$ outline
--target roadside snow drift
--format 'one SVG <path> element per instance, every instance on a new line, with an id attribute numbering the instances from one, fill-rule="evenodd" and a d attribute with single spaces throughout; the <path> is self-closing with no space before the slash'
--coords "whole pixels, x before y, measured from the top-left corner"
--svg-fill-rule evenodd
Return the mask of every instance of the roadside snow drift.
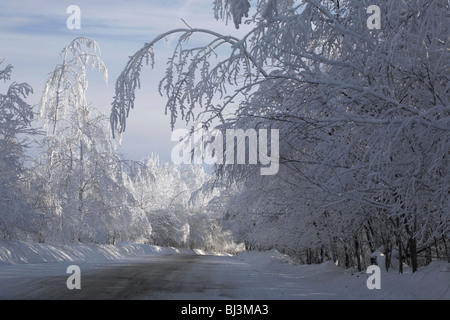
<path id="1" fill-rule="evenodd" d="M 141 244 L 123 243 L 115 245 L 93 244 L 85 245 L 87 244 L 48 244 L 32 243 L 20 241 L 0 241 L 0 264 L 32 264 L 62 262 L 85 262 L 109 260 L 125 259 L 132 256 L 147 255 L 172 254 L 179 253 L 190 254 L 194 254 L 193 250 L 185 249 L 180 249 Z"/>
<path id="2" fill-rule="evenodd" d="M 318 265 L 297 265 L 290 257 L 275 250 L 260 252 L 243 252 L 237 255 L 237 258 L 251 265 L 258 271 L 276 273 L 304 285 L 314 288 L 337 293 L 332 299 L 350 299 L 354 300 L 365 299 L 378 299 L 401 300 L 406 299 L 435 300 L 445 299 L 450 301 L 450 263 L 443 261 L 435 261 L 412 274 L 410 267 L 405 267 L 404 273 L 400 274 L 395 270 L 386 271 L 381 267 L 381 289 L 368 289 L 366 283 L 369 276 L 365 271 L 359 272 L 355 269 L 343 269 L 328 261 Z"/>

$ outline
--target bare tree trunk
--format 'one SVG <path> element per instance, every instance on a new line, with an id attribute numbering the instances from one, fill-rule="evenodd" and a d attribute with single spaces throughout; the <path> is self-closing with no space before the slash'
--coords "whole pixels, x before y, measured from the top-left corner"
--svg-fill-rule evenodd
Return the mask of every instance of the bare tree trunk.
<path id="1" fill-rule="evenodd" d="M 354 240 L 355 248 L 355 254 L 357 261 L 357 265 L 358 271 L 362 271 L 361 259 L 360 250 L 360 246 L 357 238 L 355 236 L 355 242 Z"/>
<path id="2" fill-rule="evenodd" d="M 447 257 L 447 260 L 450 264 L 450 252 L 448 247 L 447 244 L 444 234 L 442 237 L 444 245 L 445 252 Z"/>
<path id="3" fill-rule="evenodd" d="M 79 190 L 79 196 L 78 194 L 79 200 L 79 211 L 82 218 L 83 208 L 83 201 L 84 197 L 83 195 L 84 191 L 84 187 L 83 182 L 81 182 L 81 186 Z M 84 167 L 84 160 L 83 147 L 83 143 L 80 139 L 80 166 L 82 169 L 83 171 Z"/>
<path id="4" fill-rule="evenodd" d="M 350 254 L 349 256 L 347 245 L 344 245 L 345 261 L 345 266 L 346 268 L 350 268 L 351 267 L 350 258 Z"/>
<path id="5" fill-rule="evenodd" d="M 411 260 L 412 271 L 413 273 L 417 271 L 418 267 L 417 254 L 417 243 L 416 238 L 410 238 L 409 241 L 409 248 Z"/>
<path id="6" fill-rule="evenodd" d="M 390 243 L 385 245 L 385 267 L 386 271 L 390 271 L 389 270 L 391 263 L 392 251 L 392 247 Z"/>
<path id="7" fill-rule="evenodd" d="M 365 227 L 366 235 L 368 243 L 370 250 L 371 254 L 372 253 L 376 250 L 373 240 L 372 242 L 373 236 L 373 231 L 372 233 L 371 228 Z"/>
<path id="8" fill-rule="evenodd" d="M 412 270 L 413 273 L 417 271 L 418 267 L 418 263 L 417 258 L 418 254 L 417 253 L 417 242 L 415 237 L 416 225 L 416 220 L 414 220 L 414 226 L 413 232 L 411 232 L 409 226 L 408 228 L 408 224 L 405 223 L 405 228 L 408 235 L 409 236 L 407 249 L 409 249 L 409 254 Z"/>
<path id="9" fill-rule="evenodd" d="M 399 258 L 398 256 L 399 264 L 399 273 L 403 273 L 403 254 L 401 238 L 400 233 L 400 231 L 399 224 L 400 226 L 399 217 L 396 218 L 397 226 L 397 238 L 398 252 Z"/>
<path id="10" fill-rule="evenodd" d="M 439 247 L 438 242 L 435 236 L 434 238 L 434 243 L 436 252 L 436 256 L 438 260 L 440 260 Z"/>

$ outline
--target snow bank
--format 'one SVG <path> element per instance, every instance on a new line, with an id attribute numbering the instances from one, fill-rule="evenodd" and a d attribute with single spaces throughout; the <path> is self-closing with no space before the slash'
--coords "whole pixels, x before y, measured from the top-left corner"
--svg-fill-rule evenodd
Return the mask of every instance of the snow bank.
<path id="1" fill-rule="evenodd" d="M 450 300 L 450 263 L 443 261 L 434 261 L 427 266 L 419 268 L 418 272 L 412 273 L 410 266 L 405 269 L 403 274 L 399 274 L 397 270 L 391 270 L 387 273 L 384 268 L 381 268 L 381 290 L 355 290 L 353 293 L 357 299 L 366 299 L 370 298 L 379 299 L 408 299 L 431 300 L 437 300 L 441 299 Z M 363 275 L 365 281 L 365 273 L 358 273 Z M 354 274 L 353 277 L 357 276 L 359 274 Z"/>
<path id="2" fill-rule="evenodd" d="M 344 299 L 361 300 L 365 299 L 406 300 L 416 299 L 425 300 L 450 300 L 450 263 L 443 261 L 434 261 L 430 265 L 421 268 L 413 274 L 409 268 L 405 268 L 404 273 L 400 275 L 395 269 L 387 272 L 381 267 L 381 289 L 368 289 L 366 283 L 369 276 L 365 271 L 359 272 L 354 269 L 342 269 L 330 261 L 315 265 L 298 265 L 289 256 L 282 254 L 275 250 L 261 252 L 255 251 L 246 251 L 235 256 L 240 260 L 250 265 L 255 269 L 267 273 L 265 274 L 275 273 L 291 279 L 293 283 L 332 293 L 329 299 Z"/>
<path id="3" fill-rule="evenodd" d="M 228 253 L 221 252 L 217 252 L 209 251 L 201 249 L 193 249 L 192 251 L 197 255 L 204 255 L 221 256 L 233 256 L 232 254 Z"/>
<path id="4" fill-rule="evenodd" d="M 327 261 L 321 264 L 305 265 L 298 264 L 290 257 L 275 250 L 271 250 L 267 251 L 257 251 L 243 252 L 237 255 L 238 259 L 253 266 L 257 270 L 263 272 L 280 274 L 286 277 L 291 278 L 295 281 L 299 280 L 303 283 L 307 283 L 313 287 L 321 287 L 326 288 L 332 291 L 341 291 L 342 277 L 346 277 L 346 272 L 344 269 L 340 268 L 330 261 Z"/>
<path id="5" fill-rule="evenodd" d="M 266 251 L 244 251 L 236 255 L 237 258 L 253 266 L 259 270 L 265 270 L 268 268 L 284 269 L 285 264 L 294 264 L 294 261 L 287 255 L 281 253 L 276 250 L 270 250 Z"/>
<path id="6" fill-rule="evenodd" d="M 0 241 L 0 264 L 15 264 L 38 263 L 67 262 L 81 262 L 111 260 L 122 259 L 132 256 L 174 254 L 178 253 L 189 254 L 194 254 L 193 250 L 171 248 L 140 244 L 122 243 L 115 245 L 87 244 L 69 244 L 65 245 L 59 244 L 44 244 L 19 241 Z"/>

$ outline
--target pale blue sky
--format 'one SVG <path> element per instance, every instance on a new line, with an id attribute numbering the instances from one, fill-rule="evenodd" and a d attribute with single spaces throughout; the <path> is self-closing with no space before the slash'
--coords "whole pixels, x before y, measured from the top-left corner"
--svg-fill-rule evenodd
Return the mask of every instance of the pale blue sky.
<path id="1" fill-rule="evenodd" d="M 88 100 L 96 107 L 109 115 L 115 81 L 126 63 L 127 58 L 156 36 L 168 30 L 185 26 L 181 19 L 185 19 L 191 26 L 211 29 L 226 34 L 238 34 L 244 32 L 235 30 L 231 23 L 227 27 L 223 21 L 216 21 L 212 10 L 213 0 L 130 0 L 126 1 L 110 0 L 93 1 L 89 0 L 54 1 L 46 0 L 0 1 L 0 58 L 7 58 L 7 63 L 14 65 L 13 80 L 19 82 L 26 82 L 33 86 L 34 94 L 28 101 L 33 105 L 38 103 L 46 80 L 49 74 L 59 62 L 58 56 L 62 49 L 76 37 L 81 36 L 91 37 L 99 43 L 102 51 L 102 57 L 109 71 L 109 87 L 104 84 L 100 75 L 93 72 L 89 74 Z M 154 152 L 159 154 L 162 160 L 170 162 L 170 151 L 174 144 L 170 140 L 170 118 L 164 115 L 164 99 L 160 97 L 157 91 L 157 85 L 165 66 L 165 60 L 173 47 L 173 40 L 163 43 L 156 48 L 158 67 L 154 70 L 146 69 L 142 76 L 142 87 L 137 97 L 135 110 L 131 113 L 120 151 L 128 158 L 138 160 L 146 155 Z M 65 24 L 69 16 L 66 12 L 68 5 L 78 5 L 81 10 L 81 30 L 69 30 Z"/>

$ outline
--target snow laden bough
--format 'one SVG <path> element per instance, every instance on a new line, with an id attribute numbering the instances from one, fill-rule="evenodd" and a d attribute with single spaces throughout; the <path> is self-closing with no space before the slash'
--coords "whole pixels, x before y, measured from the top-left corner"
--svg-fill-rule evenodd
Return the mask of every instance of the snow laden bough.
<path id="1" fill-rule="evenodd" d="M 206 127 L 218 119 L 225 129 L 280 128 L 280 170 L 275 177 L 262 177 L 253 170 L 236 170 L 234 166 L 219 167 L 219 176 L 227 178 L 238 186 L 226 209 L 226 222 L 238 240 L 253 248 L 276 249 L 298 256 L 304 263 L 320 263 L 329 259 L 346 267 L 367 268 L 372 252 L 383 245 L 387 253 L 398 250 L 399 271 L 406 260 L 414 271 L 436 259 L 450 259 L 450 205 L 450 120 L 448 24 L 444 23 L 449 7 L 448 2 L 435 0 L 375 1 L 371 4 L 380 6 L 381 29 L 370 29 L 367 25 L 367 3 L 355 0 L 337 2 L 328 0 L 256 1 L 216 0 L 213 7 L 217 18 L 250 24 L 251 29 L 240 38 L 190 26 L 170 31 L 156 38 L 132 56 L 116 83 L 116 92 L 110 120 L 113 129 L 122 132 L 126 129 L 126 119 L 134 106 L 135 92 L 140 86 L 139 78 L 144 64 L 154 64 L 154 45 L 169 35 L 180 35 L 159 87 L 160 93 L 167 97 L 166 112 L 170 113 L 172 129 L 178 117 L 187 122 L 201 120 Z M 188 41 L 200 34 L 210 36 L 211 40 L 201 46 L 189 45 Z M 235 117 L 225 118 L 222 112 L 239 98 Z M 254 9 L 247 6 L 256 2 Z"/>

